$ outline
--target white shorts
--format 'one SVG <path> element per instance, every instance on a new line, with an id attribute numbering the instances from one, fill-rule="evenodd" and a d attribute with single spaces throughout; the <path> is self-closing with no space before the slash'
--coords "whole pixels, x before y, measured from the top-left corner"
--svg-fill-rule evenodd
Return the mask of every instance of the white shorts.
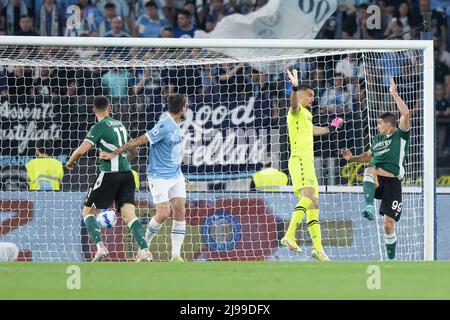
<path id="1" fill-rule="evenodd" d="M 183 175 L 175 179 L 148 178 L 148 181 L 153 200 L 155 204 L 163 203 L 168 201 L 173 198 L 177 198 L 178 197 L 186 199 L 186 194 L 185 179 Z"/>

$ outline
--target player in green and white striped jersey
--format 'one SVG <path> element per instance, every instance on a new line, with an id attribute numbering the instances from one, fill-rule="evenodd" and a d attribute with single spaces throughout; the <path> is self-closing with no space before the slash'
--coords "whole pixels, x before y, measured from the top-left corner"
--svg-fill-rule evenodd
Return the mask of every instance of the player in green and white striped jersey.
<path id="1" fill-rule="evenodd" d="M 375 220 L 374 214 L 375 210 L 374 199 L 380 199 L 381 201 L 379 212 L 384 218 L 385 241 L 388 259 L 392 260 L 396 259 L 396 249 L 397 239 L 395 231 L 395 223 L 400 220 L 402 209 L 402 190 L 401 181 L 405 176 L 404 161 L 408 152 L 410 137 L 410 113 L 409 109 L 397 92 L 397 86 L 392 78 L 389 90 L 401 114 L 399 126 L 396 125 L 397 119 L 393 113 L 387 112 L 379 116 L 377 127 L 379 134 L 373 138 L 371 149 L 357 156 L 353 156 L 348 149 L 342 150 L 341 154 L 347 161 L 356 162 L 369 162 L 369 166 L 365 169 L 364 176 L 363 187 L 366 206 L 362 213 L 363 216 L 369 220 Z"/>
<path id="2" fill-rule="evenodd" d="M 137 261 L 151 261 L 152 257 L 145 237 L 144 229 L 135 213 L 134 195 L 135 191 L 135 184 L 129 161 L 137 155 L 136 147 L 123 154 L 120 154 L 109 160 L 99 159 L 98 163 L 100 172 L 95 182 L 89 190 L 82 213 L 89 235 L 97 243 L 97 252 L 93 261 L 101 260 L 108 255 L 108 251 L 102 239 L 101 231 L 97 224 L 95 216 L 98 209 L 106 209 L 114 202 L 121 212 L 124 220 L 130 229 L 140 248 L 137 257 Z M 110 117 L 111 105 L 105 96 L 95 97 L 93 110 L 98 121 L 91 129 L 83 142 L 74 152 L 65 166 L 71 171 L 75 166 L 77 161 L 93 146 L 98 147 L 101 151 L 112 152 L 126 143 L 131 138 L 121 122 Z"/>

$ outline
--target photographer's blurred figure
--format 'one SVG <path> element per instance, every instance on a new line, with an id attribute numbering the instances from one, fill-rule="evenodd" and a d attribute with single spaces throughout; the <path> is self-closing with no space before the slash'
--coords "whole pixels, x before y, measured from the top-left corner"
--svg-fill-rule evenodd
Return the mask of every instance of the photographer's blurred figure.
<path id="1" fill-rule="evenodd" d="M 29 161 L 26 165 L 29 187 L 29 191 L 60 191 L 61 181 L 64 174 L 63 166 L 62 162 L 51 157 L 51 145 L 50 141 L 38 140 L 36 143 L 36 158 Z"/>

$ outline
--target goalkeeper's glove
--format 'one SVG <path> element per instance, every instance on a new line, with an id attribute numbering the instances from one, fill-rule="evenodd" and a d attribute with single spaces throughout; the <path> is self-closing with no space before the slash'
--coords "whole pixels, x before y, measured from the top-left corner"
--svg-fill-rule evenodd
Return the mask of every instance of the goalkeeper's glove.
<path id="1" fill-rule="evenodd" d="M 332 132 L 341 127 L 344 121 L 342 118 L 337 117 L 333 119 L 329 127 L 328 127 L 330 132 Z"/>
<path id="2" fill-rule="evenodd" d="M 292 73 L 288 70 L 286 70 L 287 76 L 292 87 L 293 91 L 298 91 L 298 71 L 295 69 L 294 68 Z"/>

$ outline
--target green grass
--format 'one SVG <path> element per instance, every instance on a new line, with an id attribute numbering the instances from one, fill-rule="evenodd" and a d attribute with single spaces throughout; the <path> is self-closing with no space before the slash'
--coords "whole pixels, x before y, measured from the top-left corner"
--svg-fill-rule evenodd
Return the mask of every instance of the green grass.
<path id="1" fill-rule="evenodd" d="M 81 273 L 81 290 L 68 290 L 66 284 L 70 275 L 66 271 L 70 263 L 0 263 L 0 299 L 202 299 L 260 299 L 264 300 L 285 299 L 450 299 L 450 262 L 333 262 L 329 263 L 307 262 L 205 262 L 172 264 L 166 263 L 78 263 Z M 376 265 L 380 267 L 381 281 L 381 289 L 368 290 L 367 281 L 370 276 L 367 272 L 368 265 Z"/>

